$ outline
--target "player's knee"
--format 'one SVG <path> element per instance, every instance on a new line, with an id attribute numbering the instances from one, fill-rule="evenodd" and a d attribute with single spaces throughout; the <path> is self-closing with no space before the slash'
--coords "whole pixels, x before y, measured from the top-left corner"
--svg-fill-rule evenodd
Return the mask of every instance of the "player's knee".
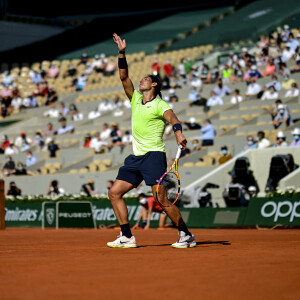
<path id="1" fill-rule="evenodd" d="M 108 194 L 110 201 L 114 201 L 120 197 L 120 194 L 116 188 L 112 187 L 108 192 Z"/>

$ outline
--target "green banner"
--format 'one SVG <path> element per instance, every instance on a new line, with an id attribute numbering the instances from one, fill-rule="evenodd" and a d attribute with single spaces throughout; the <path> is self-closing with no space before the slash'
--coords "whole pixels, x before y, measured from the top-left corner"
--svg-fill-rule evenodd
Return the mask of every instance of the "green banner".
<path id="1" fill-rule="evenodd" d="M 286 226 L 300 226 L 300 197 L 288 198 L 252 198 L 248 207 L 224 208 L 180 208 L 183 218 L 189 228 L 210 228 L 233 227 L 253 227 L 257 225 L 269 227 L 279 224 Z M 55 220 L 57 217 L 55 208 L 58 202 L 45 202 L 43 203 L 45 214 L 43 216 L 42 203 L 32 203 L 28 202 L 24 203 L 6 203 L 6 214 L 5 218 L 7 227 L 41 227 L 44 221 L 44 227 L 55 227 L 56 223 Z M 91 200 L 93 218 L 95 221 L 96 225 L 119 225 L 111 205 L 110 201 L 101 201 Z M 126 200 L 128 210 L 129 224 L 134 225 L 140 213 L 141 207 L 137 200 Z M 160 215 L 159 213 L 152 213 L 151 222 L 151 227 L 157 227 Z M 67 215 L 61 215 L 60 222 L 64 220 Z M 74 216 L 81 211 L 74 211 Z M 67 213 L 64 209 L 61 213 Z"/>
<path id="2" fill-rule="evenodd" d="M 253 226 L 257 225 L 264 226 L 274 226 L 278 224 L 289 226 L 300 226 L 300 197 L 288 198 L 277 198 L 258 198 L 251 200 L 248 209 L 246 217 L 244 223 L 245 226 Z"/>
<path id="3" fill-rule="evenodd" d="M 90 201 L 59 201 L 56 205 L 56 227 L 59 228 L 95 228 L 96 226 L 94 222 L 93 212 L 92 207 Z"/>

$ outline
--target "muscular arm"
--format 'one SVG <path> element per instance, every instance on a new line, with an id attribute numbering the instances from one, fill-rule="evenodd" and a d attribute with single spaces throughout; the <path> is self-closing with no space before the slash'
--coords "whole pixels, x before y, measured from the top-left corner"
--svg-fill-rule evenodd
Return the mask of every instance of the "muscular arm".
<path id="1" fill-rule="evenodd" d="M 164 117 L 172 126 L 176 124 L 180 124 L 181 123 L 175 114 L 170 108 L 169 110 L 165 111 L 164 116 Z M 185 137 L 182 133 L 182 131 L 178 130 L 175 133 L 176 138 L 177 142 L 177 144 L 182 146 L 183 147 L 182 149 L 184 150 L 186 146 L 187 142 L 187 141 Z"/>
<path id="2" fill-rule="evenodd" d="M 128 75 L 128 68 L 119 68 L 119 73 L 120 79 L 122 83 L 124 90 L 130 101 L 131 101 L 133 95 L 134 89 L 133 83 L 132 82 Z M 113 38 L 115 43 L 117 44 L 119 52 L 120 51 L 125 51 L 126 47 L 126 42 L 124 38 L 123 42 L 120 37 L 115 33 L 114 32 Z M 125 54 L 121 53 L 119 53 L 119 59 L 126 59 L 126 58 Z"/>

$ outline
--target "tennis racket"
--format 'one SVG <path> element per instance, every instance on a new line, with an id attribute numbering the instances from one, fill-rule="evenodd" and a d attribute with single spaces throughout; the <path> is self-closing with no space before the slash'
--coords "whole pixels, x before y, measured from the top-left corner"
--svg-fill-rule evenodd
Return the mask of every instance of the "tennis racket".
<path id="1" fill-rule="evenodd" d="M 178 169 L 178 161 L 181 154 L 182 147 L 181 144 L 178 148 L 174 162 L 168 171 L 162 175 L 157 184 L 156 189 L 156 198 L 159 204 L 164 207 L 169 207 L 174 205 L 178 199 L 180 194 L 180 179 Z"/>

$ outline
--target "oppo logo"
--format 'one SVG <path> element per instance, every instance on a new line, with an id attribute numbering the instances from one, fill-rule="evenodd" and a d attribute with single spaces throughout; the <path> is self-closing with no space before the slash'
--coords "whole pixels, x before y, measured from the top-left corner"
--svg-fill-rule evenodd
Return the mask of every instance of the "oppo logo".
<path id="1" fill-rule="evenodd" d="M 296 202 L 292 203 L 289 201 L 285 201 L 279 202 L 277 203 L 273 201 L 269 201 L 264 204 L 261 209 L 261 215 L 264 217 L 268 218 L 274 216 L 274 222 L 277 222 L 278 218 L 282 217 L 286 217 L 290 216 L 289 221 L 293 222 L 294 218 L 300 217 L 300 210 L 299 208 L 297 213 L 297 209 L 299 205 L 300 207 L 300 202 Z"/>

